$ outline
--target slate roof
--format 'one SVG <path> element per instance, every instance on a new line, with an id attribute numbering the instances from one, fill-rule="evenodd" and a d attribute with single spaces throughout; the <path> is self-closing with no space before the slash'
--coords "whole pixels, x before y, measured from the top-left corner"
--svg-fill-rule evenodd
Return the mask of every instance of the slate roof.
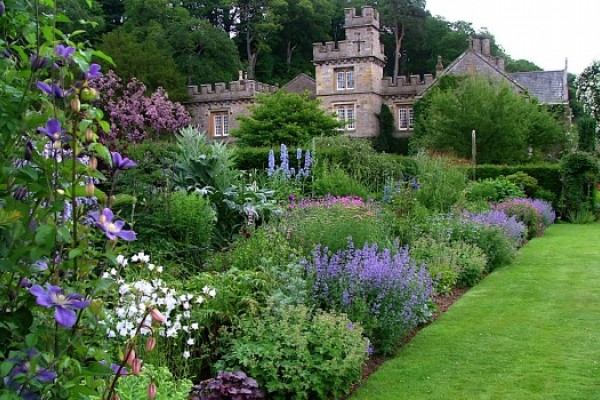
<path id="1" fill-rule="evenodd" d="M 529 94 L 536 97 L 543 104 L 568 104 L 568 90 L 566 72 L 564 69 L 559 71 L 547 71 L 525 72 L 520 72 L 507 74 L 514 80 L 518 82 L 528 90 Z"/>
<path id="2" fill-rule="evenodd" d="M 300 73 L 300 74 L 283 86 L 282 89 L 289 93 L 302 94 L 307 91 L 310 93 L 312 98 L 316 97 L 316 81 L 305 73 Z"/>

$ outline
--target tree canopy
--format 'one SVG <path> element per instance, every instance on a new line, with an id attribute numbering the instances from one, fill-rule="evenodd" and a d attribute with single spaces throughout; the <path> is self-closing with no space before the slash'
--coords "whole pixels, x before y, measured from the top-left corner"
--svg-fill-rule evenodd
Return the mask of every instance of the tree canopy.
<path id="1" fill-rule="evenodd" d="M 532 157 L 547 157 L 569 145 L 569 138 L 566 131 L 548 111 L 534 100 L 514 92 L 512 87 L 501 82 L 480 77 L 468 77 L 460 78 L 452 77 L 451 81 L 441 82 L 440 86 L 431 90 L 417 105 L 417 118 L 414 138 L 411 143 L 412 147 L 451 153 L 462 158 L 471 159 L 471 132 L 475 129 L 477 136 L 477 159 L 479 163 L 506 163 L 522 161 Z"/>
<path id="2" fill-rule="evenodd" d="M 238 138 L 238 145 L 257 146 L 277 146 L 283 143 L 287 145 L 301 145 L 306 143 L 314 137 L 336 135 L 341 124 L 332 116 L 328 115 L 319 108 L 319 100 L 310 98 L 306 95 L 298 95 L 280 90 L 274 94 L 258 96 L 257 106 L 251 106 L 251 116 L 239 116 L 240 127 L 232 131 L 231 135 Z"/>

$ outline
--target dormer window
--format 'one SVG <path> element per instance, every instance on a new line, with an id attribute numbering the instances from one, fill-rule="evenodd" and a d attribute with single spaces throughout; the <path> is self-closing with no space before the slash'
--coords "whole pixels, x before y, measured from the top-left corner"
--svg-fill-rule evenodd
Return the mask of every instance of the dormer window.
<path id="1" fill-rule="evenodd" d="M 354 89 L 354 73 L 353 68 L 347 68 L 343 69 L 335 69 L 337 81 L 337 90 L 343 90 Z"/>

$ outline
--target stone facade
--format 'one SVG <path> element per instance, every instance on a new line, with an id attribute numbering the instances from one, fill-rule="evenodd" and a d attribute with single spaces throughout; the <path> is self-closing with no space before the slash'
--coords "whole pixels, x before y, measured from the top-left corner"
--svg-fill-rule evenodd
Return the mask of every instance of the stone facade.
<path id="1" fill-rule="evenodd" d="M 345 9 L 345 25 L 346 41 L 315 43 L 313 47 L 313 60 L 315 67 L 315 80 L 302 73 L 284 86 L 283 90 L 299 93 L 308 91 L 321 100 L 322 108 L 346 122 L 344 130 L 347 135 L 358 137 L 372 137 L 378 134 L 378 117 L 382 104 L 387 104 L 393 112 L 398 135 L 410 135 L 414 124 L 413 103 L 436 83 L 436 79 L 430 74 L 393 78 L 382 76 L 386 60 L 380 37 L 380 22 L 378 13 L 372 6 L 363 6 L 359 15 L 354 8 Z M 539 99 L 541 103 L 568 105 L 567 70 L 530 73 L 509 74 L 505 72 L 503 58 L 491 56 L 489 39 L 472 39 L 468 49 L 445 69 L 439 57 L 435 73 L 438 77 L 444 74 L 466 75 L 481 74 L 507 81 L 514 87 L 516 92 L 527 92 Z M 236 116 L 249 114 L 248 106 L 255 103 L 256 94 L 275 92 L 277 87 L 246 79 L 240 74 L 239 80 L 232 82 L 227 86 L 223 83 L 190 87 L 191 100 L 186 104 L 194 122 L 212 138 L 227 138 L 229 130 L 238 126 Z"/>

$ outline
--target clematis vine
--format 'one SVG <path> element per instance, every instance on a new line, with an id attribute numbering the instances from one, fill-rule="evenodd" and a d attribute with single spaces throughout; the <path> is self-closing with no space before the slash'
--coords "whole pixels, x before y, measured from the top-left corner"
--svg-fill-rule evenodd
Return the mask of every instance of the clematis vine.
<path id="1" fill-rule="evenodd" d="M 27 350 L 22 354 L 8 360 L 15 365 L 8 375 L 4 379 L 4 383 L 5 387 L 19 393 L 20 397 L 24 399 L 39 399 L 39 393 L 35 392 L 33 388 L 25 386 L 22 379 L 17 378 L 25 376 L 30 378 L 30 382 L 50 383 L 56 379 L 57 373 L 48 368 L 42 368 L 36 362 L 33 370 L 32 366 L 32 362 L 40 352 L 36 348 Z"/>
<path id="2" fill-rule="evenodd" d="M 41 81 L 39 81 L 36 85 L 40 90 L 50 96 L 52 96 L 58 98 L 64 98 L 66 93 L 62 88 L 55 83 L 48 84 L 48 83 Z"/>
<path id="3" fill-rule="evenodd" d="M 95 63 L 90 65 L 88 72 L 84 73 L 84 76 L 86 80 L 100 78 L 104 75 L 100 72 L 101 66 Z"/>
<path id="4" fill-rule="evenodd" d="M 136 233 L 131 230 L 122 230 L 126 222 L 120 221 L 113 221 L 114 215 L 110 209 L 104 208 L 101 213 L 95 212 L 90 214 L 98 228 L 102 229 L 109 240 L 115 240 L 120 238 L 126 241 L 131 241 L 136 240 Z"/>
<path id="5" fill-rule="evenodd" d="M 137 167 L 137 165 L 138 164 L 126 157 L 120 156 L 122 155 L 117 152 L 111 152 L 112 161 L 113 167 L 113 169 L 117 171 Z"/>
<path id="6" fill-rule="evenodd" d="M 60 57 L 66 59 L 70 59 L 73 55 L 76 49 L 70 46 L 65 46 L 61 44 L 59 44 L 55 49 L 55 54 Z"/>
<path id="7" fill-rule="evenodd" d="M 36 303 L 43 307 L 55 309 L 54 317 L 59 326 L 66 328 L 70 328 L 75 325 L 77 318 L 75 310 L 81 310 L 88 306 L 91 300 L 85 300 L 83 296 L 76 293 L 66 296 L 60 287 L 48 284 L 45 291 L 40 285 L 35 285 L 30 288 L 30 293 L 36 297 Z"/>
<path id="8" fill-rule="evenodd" d="M 51 139 L 52 143 L 63 141 L 65 139 L 61 125 L 59 120 L 52 118 L 47 123 L 45 128 L 39 127 L 38 131 L 43 133 Z"/>

